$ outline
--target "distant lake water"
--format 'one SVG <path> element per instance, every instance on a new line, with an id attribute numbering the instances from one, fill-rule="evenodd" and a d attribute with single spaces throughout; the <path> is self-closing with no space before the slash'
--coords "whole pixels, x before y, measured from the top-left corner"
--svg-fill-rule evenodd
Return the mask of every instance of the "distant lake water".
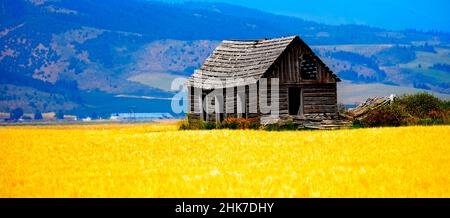
<path id="1" fill-rule="evenodd" d="M 352 109 L 357 107 L 359 105 L 357 104 L 345 104 L 344 106 L 348 109 Z"/>

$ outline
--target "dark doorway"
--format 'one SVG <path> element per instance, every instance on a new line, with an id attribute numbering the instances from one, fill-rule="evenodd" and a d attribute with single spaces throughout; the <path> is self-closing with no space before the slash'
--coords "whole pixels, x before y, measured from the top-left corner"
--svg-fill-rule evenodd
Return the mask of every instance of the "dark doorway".
<path id="1" fill-rule="evenodd" d="M 301 89 L 297 87 L 290 87 L 288 90 L 289 100 L 288 105 L 289 103 L 289 115 L 299 115 L 300 108 L 301 104 Z"/>
<path id="2" fill-rule="evenodd" d="M 201 106 L 202 118 L 203 121 L 208 121 L 208 116 L 206 108 L 206 103 L 205 98 L 206 100 L 206 96 L 204 93 L 199 101 Z"/>

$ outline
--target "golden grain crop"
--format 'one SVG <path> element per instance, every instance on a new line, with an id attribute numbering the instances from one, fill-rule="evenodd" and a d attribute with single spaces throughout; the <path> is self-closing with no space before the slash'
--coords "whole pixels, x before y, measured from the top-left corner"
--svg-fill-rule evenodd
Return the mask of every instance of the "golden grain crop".
<path id="1" fill-rule="evenodd" d="M 297 131 L 275 132 L 244 130 L 178 131 L 174 124 L 149 124 L 145 125 L 103 125 L 16 127 L 0 127 L 0 197 L 450 197 L 450 126 L 386 128 L 328 131 Z"/>

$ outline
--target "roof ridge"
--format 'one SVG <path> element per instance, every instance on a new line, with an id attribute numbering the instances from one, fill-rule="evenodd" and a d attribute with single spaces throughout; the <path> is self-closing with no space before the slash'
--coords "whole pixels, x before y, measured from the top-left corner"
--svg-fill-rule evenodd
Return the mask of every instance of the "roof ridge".
<path id="1" fill-rule="evenodd" d="M 268 40 L 273 40 L 290 39 L 294 39 L 296 37 L 300 37 L 297 35 L 292 35 L 288 36 L 285 36 L 272 38 L 268 38 L 252 39 L 231 39 L 223 40 L 223 42 L 227 41 L 234 42 L 256 42 Z"/>
<path id="2" fill-rule="evenodd" d="M 228 79 L 232 78 L 247 79 L 250 78 L 257 79 L 261 78 L 286 51 L 292 43 L 297 41 L 311 50 L 311 52 L 317 59 L 320 64 L 328 68 L 325 64 L 299 36 L 295 35 L 269 39 L 249 40 L 226 40 L 222 41 L 198 69 L 194 71 L 193 75 L 188 79 L 188 83 L 195 87 L 202 88 L 221 87 L 243 85 L 238 81 L 233 81 L 228 84 L 222 84 Z M 245 79 L 245 83 L 249 82 Z"/>

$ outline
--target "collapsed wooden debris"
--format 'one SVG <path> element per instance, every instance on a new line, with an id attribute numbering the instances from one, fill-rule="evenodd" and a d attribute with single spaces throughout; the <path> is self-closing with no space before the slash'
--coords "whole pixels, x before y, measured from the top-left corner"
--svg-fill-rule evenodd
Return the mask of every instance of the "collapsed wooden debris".
<path id="1" fill-rule="evenodd" d="M 303 126 L 305 127 L 303 128 L 314 129 L 319 129 L 323 130 L 330 129 L 338 129 L 347 128 L 351 127 L 352 123 L 351 121 L 345 120 L 323 120 L 321 121 L 304 121 Z"/>
<path id="2" fill-rule="evenodd" d="M 370 111 L 378 108 L 383 106 L 391 104 L 395 99 L 396 95 L 389 95 L 391 96 L 381 97 L 376 97 L 367 99 L 365 102 L 359 105 L 355 108 L 350 110 L 349 109 L 347 113 L 339 114 L 349 119 L 362 119 L 366 117 Z"/>
<path id="3" fill-rule="evenodd" d="M 365 102 L 357 106 L 356 108 L 340 112 L 338 117 L 334 116 L 330 114 L 306 114 L 303 116 L 289 116 L 285 115 L 277 116 L 265 116 L 261 117 L 261 124 L 265 126 L 273 124 L 283 125 L 288 124 L 292 124 L 296 125 L 300 129 L 335 129 L 348 128 L 352 126 L 353 120 L 358 119 L 363 119 L 368 115 L 370 111 L 378 108 L 383 106 L 391 104 L 395 99 L 396 95 L 392 95 L 384 97 L 376 97 L 367 99 Z"/>
<path id="4" fill-rule="evenodd" d="M 284 125 L 291 124 L 295 125 L 299 129 L 322 129 L 320 130 L 329 129 L 337 129 L 346 128 L 350 127 L 352 123 L 351 120 L 343 119 L 338 119 L 334 116 L 330 116 L 326 114 L 321 115 L 315 114 L 314 115 L 296 116 L 281 116 L 273 117 L 271 116 L 261 117 L 261 125 L 265 126 L 273 124 Z"/>

